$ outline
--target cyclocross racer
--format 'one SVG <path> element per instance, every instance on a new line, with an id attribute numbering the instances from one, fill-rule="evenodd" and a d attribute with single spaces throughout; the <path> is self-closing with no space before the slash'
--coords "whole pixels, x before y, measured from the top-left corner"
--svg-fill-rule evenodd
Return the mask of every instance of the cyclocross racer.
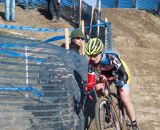
<path id="1" fill-rule="evenodd" d="M 126 64 L 122 64 L 125 63 L 122 61 L 117 53 L 113 51 L 104 51 L 104 45 L 101 40 L 97 38 L 93 38 L 88 41 L 85 46 L 85 52 L 88 57 L 89 55 L 89 62 L 88 66 L 89 68 L 89 72 L 92 71 L 96 70 L 98 73 L 100 82 L 96 84 L 96 90 L 101 92 L 104 93 L 103 91 L 105 86 L 103 80 L 104 82 L 106 78 L 112 77 L 116 75 L 117 79 L 115 82 L 116 86 L 116 87 L 118 90 L 119 91 L 121 100 L 124 105 L 127 114 L 131 122 L 132 128 L 134 130 L 139 130 L 139 128 L 136 121 L 135 112 L 134 108 L 131 101 L 130 91 L 129 87 L 128 82 L 130 78 L 127 73 L 126 69 L 124 68 L 127 68 Z"/>

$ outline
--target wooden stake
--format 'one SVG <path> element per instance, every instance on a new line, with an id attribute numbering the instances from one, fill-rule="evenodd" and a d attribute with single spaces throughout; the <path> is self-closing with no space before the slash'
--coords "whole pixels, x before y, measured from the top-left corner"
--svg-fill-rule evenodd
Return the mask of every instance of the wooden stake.
<path id="1" fill-rule="evenodd" d="M 84 24 L 84 20 L 81 20 L 81 30 L 84 35 L 85 33 Z"/>
<path id="2" fill-rule="evenodd" d="M 65 28 L 65 48 L 68 49 L 69 49 L 69 29 L 67 28 Z"/>
<path id="3" fill-rule="evenodd" d="M 80 0 L 80 4 L 79 13 L 79 29 L 81 26 L 81 21 L 82 9 L 82 0 Z"/>
<path id="4" fill-rule="evenodd" d="M 98 3 L 98 19 L 100 19 L 101 13 L 101 0 L 99 0 Z"/>
<path id="5" fill-rule="evenodd" d="M 82 20 L 81 23 L 81 30 L 84 35 L 85 33 L 84 24 L 84 20 Z M 84 46 L 85 48 L 85 44 L 86 43 L 82 44 L 81 48 L 80 51 L 81 49 L 81 54 L 84 55 L 85 55 Z"/>

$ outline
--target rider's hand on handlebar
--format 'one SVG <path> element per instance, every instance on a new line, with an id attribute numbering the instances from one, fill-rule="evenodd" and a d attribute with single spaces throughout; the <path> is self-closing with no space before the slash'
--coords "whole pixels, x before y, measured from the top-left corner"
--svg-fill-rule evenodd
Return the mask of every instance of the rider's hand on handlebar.
<path id="1" fill-rule="evenodd" d="M 104 75 L 99 75 L 99 82 L 104 83 L 115 81 L 117 79 L 114 77 L 107 77 Z"/>
<path id="2" fill-rule="evenodd" d="M 108 79 L 107 77 L 103 75 L 99 75 L 99 80 L 101 83 L 105 83 L 109 80 Z"/>
<path id="3" fill-rule="evenodd" d="M 105 84 L 103 83 L 99 83 L 97 84 L 96 85 L 96 90 L 99 91 L 100 90 L 104 90 L 105 86 Z"/>

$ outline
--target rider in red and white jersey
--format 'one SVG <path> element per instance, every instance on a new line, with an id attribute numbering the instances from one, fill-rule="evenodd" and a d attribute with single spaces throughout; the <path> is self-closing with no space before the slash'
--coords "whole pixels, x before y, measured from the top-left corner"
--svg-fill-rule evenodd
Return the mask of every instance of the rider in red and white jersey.
<path id="1" fill-rule="evenodd" d="M 88 67 L 89 73 L 94 72 L 95 70 L 97 71 L 99 76 L 100 82 L 96 84 L 96 90 L 99 91 L 103 92 L 105 86 L 103 82 L 104 80 L 110 77 L 114 77 L 116 75 L 117 79 L 116 77 L 115 84 L 118 91 L 119 89 L 120 97 L 126 110 L 127 114 L 130 119 L 132 125 L 132 129 L 135 130 L 139 130 L 136 120 L 135 111 L 132 102 L 131 103 L 130 91 L 129 87 L 128 82 L 130 78 L 125 68 L 126 64 L 122 61 L 117 53 L 113 51 L 104 51 L 104 45 L 101 40 L 97 38 L 93 38 L 88 41 L 85 46 L 85 52 L 88 57 L 89 55 L 89 62 Z"/>

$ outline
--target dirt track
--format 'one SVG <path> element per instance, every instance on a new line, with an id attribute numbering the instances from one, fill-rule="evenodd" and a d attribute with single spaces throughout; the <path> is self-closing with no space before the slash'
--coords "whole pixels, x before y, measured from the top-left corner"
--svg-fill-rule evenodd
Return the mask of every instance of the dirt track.
<path id="1" fill-rule="evenodd" d="M 4 5 L 2 4 L 0 4 L 0 24 L 12 25 L 19 26 L 27 26 L 35 28 L 69 28 L 73 28 L 73 25 L 72 25 L 62 18 L 61 17 L 61 22 L 56 22 L 58 23 L 52 22 L 50 20 L 50 16 L 48 11 L 40 8 L 39 8 L 36 10 L 30 9 L 26 11 L 21 7 L 17 6 L 16 7 L 15 12 L 16 22 L 8 22 L 4 20 Z M 60 35 L 64 35 L 64 31 L 60 32 L 39 32 L 25 31 L 21 31 L 4 29 L 0 29 L 0 31 L 10 32 L 12 34 L 20 36 L 18 37 L 23 37 L 39 39 L 43 41 L 53 37 L 53 36 Z"/>
<path id="2" fill-rule="evenodd" d="M 137 115 L 137 119 L 140 124 L 142 130 L 160 130 L 160 95 L 159 97 L 160 89 L 160 83 L 159 79 L 160 75 L 160 69 L 159 65 L 160 59 L 159 57 L 160 53 L 160 18 L 146 12 L 142 11 L 122 9 L 103 9 L 102 12 L 102 16 L 107 18 L 112 23 L 113 37 L 113 49 L 118 51 L 123 59 L 127 62 L 131 72 L 132 78 L 131 88 L 133 101 Z M 73 27 L 65 21 L 56 24 L 51 22 L 44 16 L 39 12 L 31 10 L 29 12 L 25 12 L 20 8 L 16 6 L 16 12 L 17 22 L 14 23 L 10 22 L 6 22 L 0 17 L 0 24 L 22 25 L 36 27 L 44 27 L 48 28 L 61 27 L 61 28 L 68 27 Z M 31 33 L 23 32 L 24 35 L 28 35 L 30 37 L 37 38 L 43 40 L 50 38 L 54 34 L 35 33 Z M 1 17 L 2 15 L 3 7 L 1 9 Z M 30 14 L 34 15 L 31 18 Z"/>
<path id="3" fill-rule="evenodd" d="M 132 80 L 131 86 L 133 102 L 136 110 L 138 120 L 140 124 L 142 130 L 160 130 L 160 95 L 159 97 L 160 89 L 160 83 L 159 79 L 160 75 L 160 69 L 159 65 L 160 59 L 160 18 L 146 12 L 142 11 L 122 9 L 103 9 L 102 12 L 102 16 L 107 18 L 112 23 L 113 37 L 113 48 L 119 52 L 122 58 L 126 61 L 129 66 L 131 72 Z"/>

